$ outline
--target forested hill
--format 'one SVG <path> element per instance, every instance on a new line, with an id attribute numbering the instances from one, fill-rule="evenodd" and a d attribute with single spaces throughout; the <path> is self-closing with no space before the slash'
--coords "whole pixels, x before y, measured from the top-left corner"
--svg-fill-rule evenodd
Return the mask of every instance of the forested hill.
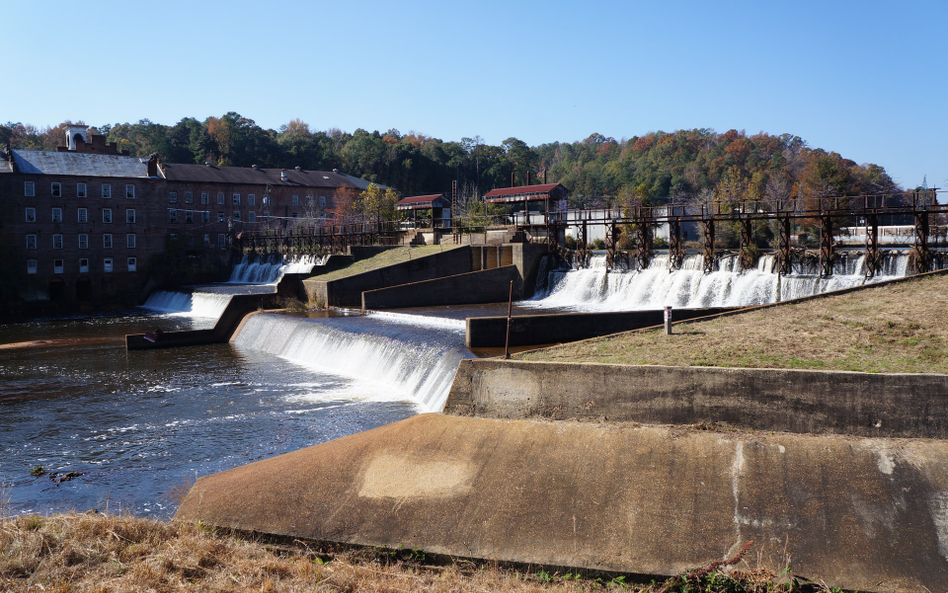
<path id="1" fill-rule="evenodd" d="M 143 156 L 156 152 L 167 162 L 213 162 L 219 165 L 281 167 L 329 170 L 333 168 L 399 189 L 403 196 L 448 191 L 456 178 L 463 196 L 477 196 L 493 188 L 510 186 L 512 173 L 515 185 L 526 184 L 528 170 L 534 183 L 545 179 L 567 186 L 575 205 L 599 205 L 616 196 L 656 201 L 710 196 L 725 200 L 766 198 L 779 199 L 797 195 L 818 196 L 900 191 L 881 165 L 859 165 L 833 152 L 807 146 L 805 140 L 793 135 L 748 134 L 734 130 L 720 133 L 707 129 L 654 132 L 621 140 L 596 134 L 572 143 L 555 142 L 532 147 L 513 137 L 496 146 L 485 144 L 479 136 L 447 141 L 415 133 L 357 131 L 349 133 L 338 130 L 315 131 L 298 119 L 275 130 L 260 128 L 254 121 L 232 112 L 202 121 L 187 117 L 171 127 L 143 120 L 137 123 L 95 126 L 97 131 L 133 155 Z M 65 123 L 43 130 L 13 122 L 0 126 L 0 145 L 11 144 L 13 148 L 52 150 L 63 143 Z"/>

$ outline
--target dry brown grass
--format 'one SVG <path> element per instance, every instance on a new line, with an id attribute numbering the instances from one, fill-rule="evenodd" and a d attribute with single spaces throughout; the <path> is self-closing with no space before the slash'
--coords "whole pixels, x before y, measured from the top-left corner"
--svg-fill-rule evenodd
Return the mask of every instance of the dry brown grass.
<path id="1" fill-rule="evenodd" d="M 780 586 L 775 575 L 758 571 L 734 574 L 737 581 L 706 570 L 647 585 L 628 585 L 622 580 L 596 580 L 539 571 L 521 571 L 464 561 L 433 566 L 395 554 L 365 549 L 344 551 L 329 555 L 305 545 L 293 548 L 269 546 L 198 524 L 177 522 L 167 523 L 123 516 L 95 514 L 65 514 L 50 516 L 24 516 L 0 520 L 0 591 L 21 592 L 48 591 L 58 592 L 197 591 L 260 592 L 326 591 L 331 592 L 394 592 L 429 591 L 434 593 L 635 591 L 652 593 L 676 591 L 780 592 L 789 590 L 786 577 Z M 809 589 L 823 591 L 823 586 Z"/>
<path id="2" fill-rule="evenodd" d="M 529 360 L 588 362 L 641 365 L 796 368 L 877 372 L 948 373 L 948 324 L 944 321 L 948 306 L 948 276 L 937 275 L 886 286 L 873 287 L 847 294 L 769 308 L 707 321 L 675 324 L 672 337 L 655 330 L 632 332 L 565 345 L 518 355 L 513 358 Z"/>

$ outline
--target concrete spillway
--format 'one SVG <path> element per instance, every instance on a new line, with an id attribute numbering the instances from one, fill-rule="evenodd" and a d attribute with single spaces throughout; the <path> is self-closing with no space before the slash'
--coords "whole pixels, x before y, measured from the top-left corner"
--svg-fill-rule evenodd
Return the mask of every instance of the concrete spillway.
<path id="1" fill-rule="evenodd" d="M 831 585 L 863 590 L 945 590 L 948 581 L 948 442 L 932 440 L 837 438 L 813 435 L 722 433 L 670 427 L 474 419 L 430 414 L 199 479 L 178 511 L 177 518 L 201 520 L 230 527 L 318 540 L 387 547 L 416 546 L 430 552 L 470 557 L 664 575 L 671 575 L 733 555 L 748 541 L 754 541 L 751 563 L 778 571 L 791 561 L 796 574 L 822 579 Z"/>

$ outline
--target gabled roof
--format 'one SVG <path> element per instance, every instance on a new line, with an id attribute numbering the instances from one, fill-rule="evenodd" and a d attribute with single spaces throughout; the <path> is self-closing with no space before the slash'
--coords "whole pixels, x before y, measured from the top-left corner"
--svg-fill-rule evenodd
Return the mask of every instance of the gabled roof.
<path id="1" fill-rule="evenodd" d="M 485 201 L 492 202 L 502 202 L 545 199 L 550 196 L 552 192 L 556 191 L 565 194 L 567 190 L 560 183 L 546 184 L 500 188 L 492 190 L 484 195 Z"/>
<path id="2" fill-rule="evenodd" d="M 450 207 L 450 201 L 445 197 L 443 193 L 438 194 L 433 194 L 407 197 L 398 201 L 395 205 L 397 210 L 426 209 L 436 207 Z"/>
<path id="3" fill-rule="evenodd" d="M 26 174 L 60 175 L 137 178 L 147 178 L 147 157 L 134 157 L 119 155 L 91 154 L 84 153 L 43 151 L 12 149 L 16 172 Z M 11 172 L 8 167 L 0 171 Z"/>
<path id="4" fill-rule="evenodd" d="M 247 184 L 325 188 L 351 188 L 365 190 L 371 182 L 337 171 L 323 171 L 270 168 L 235 167 L 192 164 L 162 163 L 160 167 L 161 172 L 168 181 L 179 182 Z M 285 173 L 286 181 L 282 180 L 281 173 Z M 388 187 L 377 184 L 384 189 Z"/>

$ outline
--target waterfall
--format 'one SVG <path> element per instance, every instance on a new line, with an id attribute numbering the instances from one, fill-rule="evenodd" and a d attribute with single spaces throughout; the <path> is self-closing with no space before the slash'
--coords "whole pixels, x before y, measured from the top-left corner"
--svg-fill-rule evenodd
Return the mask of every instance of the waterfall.
<path id="1" fill-rule="evenodd" d="M 596 256 L 591 259 L 589 268 L 551 271 L 543 289 L 539 284 L 535 298 L 522 304 L 535 307 L 610 311 L 660 309 L 665 306 L 688 308 L 745 306 L 764 304 L 846 288 L 906 275 L 909 254 L 902 252 L 885 252 L 880 271 L 871 279 L 865 279 L 864 256 L 843 254 L 834 264 L 834 274 L 826 279 L 817 276 L 819 261 L 795 262 L 792 274 L 782 276 L 774 273 L 774 255 L 762 256 L 756 268 L 741 272 L 738 255 L 725 256 L 718 259 L 716 272 L 704 274 L 702 255 L 688 255 L 679 270 L 669 271 L 667 255 L 656 256 L 647 269 L 628 271 L 607 270 L 605 256 Z"/>
<path id="2" fill-rule="evenodd" d="M 373 389 L 364 389 L 361 394 L 358 387 L 349 390 L 345 397 L 379 397 L 371 394 L 385 393 L 389 399 L 414 401 L 424 411 L 441 411 L 447 398 L 460 359 L 472 357 L 471 353 L 458 344 L 463 343 L 463 328 L 438 324 L 416 325 L 405 320 L 392 320 L 374 316 L 311 318 L 261 313 L 249 317 L 232 341 L 236 347 L 264 351 L 301 365 L 360 381 L 370 381 L 377 386 Z"/>
<path id="3" fill-rule="evenodd" d="M 164 313 L 186 315 L 194 317 L 219 318 L 230 301 L 233 295 L 201 292 L 188 293 L 161 291 L 154 291 L 141 307 Z"/>
<path id="4" fill-rule="evenodd" d="M 267 258 L 260 256 L 251 259 L 249 255 L 244 255 L 239 263 L 235 265 L 230 278 L 228 282 L 246 284 L 277 284 L 285 273 L 310 273 L 315 266 L 324 264 L 327 256 L 303 255 L 284 258 L 278 255 Z"/>

